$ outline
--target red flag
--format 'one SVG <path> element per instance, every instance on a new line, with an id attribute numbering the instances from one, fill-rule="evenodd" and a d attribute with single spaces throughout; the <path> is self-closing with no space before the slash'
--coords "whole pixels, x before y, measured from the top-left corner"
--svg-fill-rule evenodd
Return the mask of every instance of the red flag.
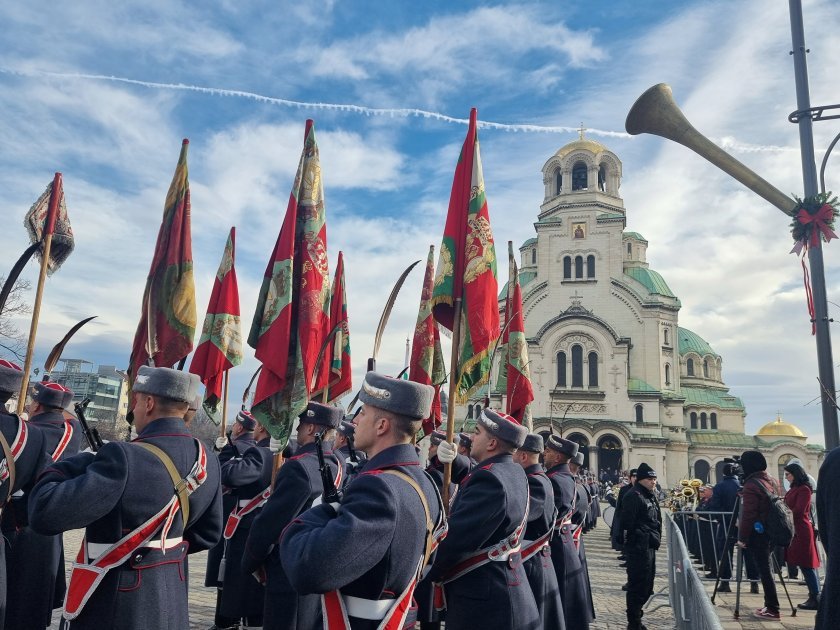
<path id="1" fill-rule="evenodd" d="M 489 375 L 492 347 L 500 334 L 497 296 L 496 257 L 484 185 L 477 132 L 477 110 L 473 108 L 470 114 L 469 128 L 454 175 L 447 217 L 436 275 L 432 306 L 435 319 L 449 330 L 453 328 L 456 300 L 462 297 L 460 340 L 452 340 L 459 343 L 460 354 L 457 369 L 451 367 L 455 384 L 456 402 L 462 403 L 486 383 Z"/>
<path id="2" fill-rule="evenodd" d="M 206 388 L 204 405 L 210 417 L 215 421 L 217 417 L 216 411 L 222 396 L 222 383 L 224 372 L 242 363 L 242 347 L 239 296 L 235 267 L 235 228 L 231 227 L 223 256 L 216 275 L 199 343 L 190 366 L 190 372 L 199 375 Z"/>
<path id="3" fill-rule="evenodd" d="M 441 424 L 441 406 L 439 392 L 441 383 L 445 380 L 445 370 L 440 341 L 440 334 L 433 316 L 431 303 L 434 285 L 434 246 L 431 246 L 429 252 L 412 346 L 408 380 L 436 387 L 431 414 L 422 424 L 424 435 L 428 435 Z"/>
<path id="4" fill-rule="evenodd" d="M 330 356 L 330 378 L 328 400 L 333 402 L 352 389 L 351 358 L 350 340 L 343 253 L 340 250 L 331 295 L 330 318 L 330 330 L 340 326 L 331 341 Z"/>
<path id="5" fill-rule="evenodd" d="M 44 251 L 44 241 L 47 234 L 53 234 L 47 268 L 47 274 L 52 275 L 70 255 L 74 248 L 74 239 L 69 220 L 63 188 L 63 181 L 61 173 L 56 173 L 53 180 L 26 214 L 24 224 L 29 234 L 31 243 L 42 243 L 36 251 L 36 257 L 41 261 Z"/>
<path id="6" fill-rule="evenodd" d="M 162 221 L 142 302 L 141 318 L 134 338 L 129 368 L 129 382 L 132 383 L 140 365 L 146 365 L 150 357 L 158 367 L 171 367 L 192 352 L 196 318 L 190 219 L 190 195 L 187 162 L 188 140 L 184 139 L 175 172 L 166 197 Z"/>
<path id="7" fill-rule="evenodd" d="M 306 121 L 304 145 L 283 224 L 265 274 L 248 340 L 263 365 L 258 382 L 251 411 L 274 438 L 284 443 L 288 440 L 294 419 L 305 409 L 311 394 L 316 361 L 329 331 L 329 283 L 325 207 L 318 150 L 312 120 Z"/>
<path id="8" fill-rule="evenodd" d="M 506 328 L 503 340 L 507 347 L 506 355 L 507 397 L 506 412 L 520 423 L 531 427 L 529 405 L 535 399 L 530 378 L 529 361 L 525 333 L 521 289 L 512 243 L 508 242 L 510 270 L 505 315 Z"/>

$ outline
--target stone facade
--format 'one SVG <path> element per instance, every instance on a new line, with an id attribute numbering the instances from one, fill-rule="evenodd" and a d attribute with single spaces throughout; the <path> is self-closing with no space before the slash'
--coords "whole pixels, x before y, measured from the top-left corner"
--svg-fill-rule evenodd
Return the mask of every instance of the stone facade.
<path id="1" fill-rule="evenodd" d="M 714 484 L 725 459 L 752 447 L 764 451 L 774 474 L 780 461 L 798 457 L 814 475 L 822 458 L 822 448 L 805 444 L 804 438 L 785 435 L 746 436 L 742 401 L 730 393 L 723 380 L 722 359 L 701 336 L 679 326 L 680 300 L 646 261 L 648 242 L 639 234 L 626 230 L 627 218 L 620 192 L 621 160 L 604 146 L 581 135 L 580 139 L 561 148 L 542 168 L 545 197 L 534 224 L 537 235 L 520 246 L 520 277 L 531 374 L 535 395 L 531 408 L 535 431 L 548 433 L 552 424 L 555 431 L 584 445 L 589 469 L 629 469 L 644 461 L 657 468 L 663 485 L 672 485 L 687 477 L 697 477 Z M 504 375 L 493 384 L 489 404 L 504 409 Z M 479 410 L 486 393 L 458 412 L 469 421 Z M 504 314 L 505 287 L 500 294 L 500 310 Z"/>

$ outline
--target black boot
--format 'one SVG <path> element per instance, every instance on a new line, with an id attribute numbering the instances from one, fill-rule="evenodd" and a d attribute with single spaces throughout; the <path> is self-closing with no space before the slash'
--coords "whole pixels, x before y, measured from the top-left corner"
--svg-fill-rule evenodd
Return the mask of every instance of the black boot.
<path id="1" fill-rule="evenodd" d="M 750 593 L 753 594 L 758 594 L 759 592 L 759 586 L 757 582 L 751 582 L 750 585 Z"/>
<path id="2" fill-rule="evenodd" d="M 817 610 L 819 605 L 819 595 L 809 594 L 808 598 L 805 602 L 798 604 L 798 608 L 802 610 Z"/>
<path id="3" fill-rule="evenodd" d="M 727 581 L 723 581 L 719 584 L 718 588 L 718 592 L 721 593 L 732 593 L 730 585 L 731 584 Z"/>

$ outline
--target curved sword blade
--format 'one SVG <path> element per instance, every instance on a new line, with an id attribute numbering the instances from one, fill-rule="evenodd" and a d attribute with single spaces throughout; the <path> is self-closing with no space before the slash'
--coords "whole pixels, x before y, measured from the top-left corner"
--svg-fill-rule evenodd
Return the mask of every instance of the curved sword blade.
<path id="1" fill-rule="evenodd" d="M 63 338 L 53 347 L 46 360 L 44 366 L 44 371 L 45 375 L 51 373 L 60 358 L 65 347 L 74 334 L 83 326 L 98 316 L 92 316 L 82 320 L 73 326 Z"/>

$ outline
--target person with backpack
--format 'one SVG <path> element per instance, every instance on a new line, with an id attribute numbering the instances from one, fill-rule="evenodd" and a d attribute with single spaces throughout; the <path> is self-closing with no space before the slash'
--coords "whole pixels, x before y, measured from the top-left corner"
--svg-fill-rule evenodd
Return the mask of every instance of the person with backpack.
<path id="1" fill-rule="evenodd" d="M 779 489 L 777 482 L 766 473 L 767 463 L 763 454 L 755 449 L 743 453 L 740 460 L 745 480 L 741 490 L 741 509 L 738 526 L 738 544 L 741 549 L 749 549 L 759 569 L 764 597 L 764 607 L 758 609 L 753 613 L 756 618 L 776 620 L 780 618 L 778 598 L 771 565 L 771 553 L 774 546 L 769 539 L 767 531 L 768 520 L 771 510 L 771 495 L 778 495 Z"/>
<path id="2" fill-rule="evenodd" d="M 801 570 L 808 588 L 809 596 L 806 602 L 799 604 L 798 608 L 805 610 L 817 610 L 819 603 L 819 580 L 816 570 L 820 565 L 811 513 L 811 498 L 813 490 L 807 474 L 800 464 L 792 462 L 785 466 L 785 476 L 790 485 L 789 491 L 785 494 L 784 501 L 793 513 L 795 532 L 791 545 L 785 550 L 785 560 L 789 565 L 798 566 Z"/>

